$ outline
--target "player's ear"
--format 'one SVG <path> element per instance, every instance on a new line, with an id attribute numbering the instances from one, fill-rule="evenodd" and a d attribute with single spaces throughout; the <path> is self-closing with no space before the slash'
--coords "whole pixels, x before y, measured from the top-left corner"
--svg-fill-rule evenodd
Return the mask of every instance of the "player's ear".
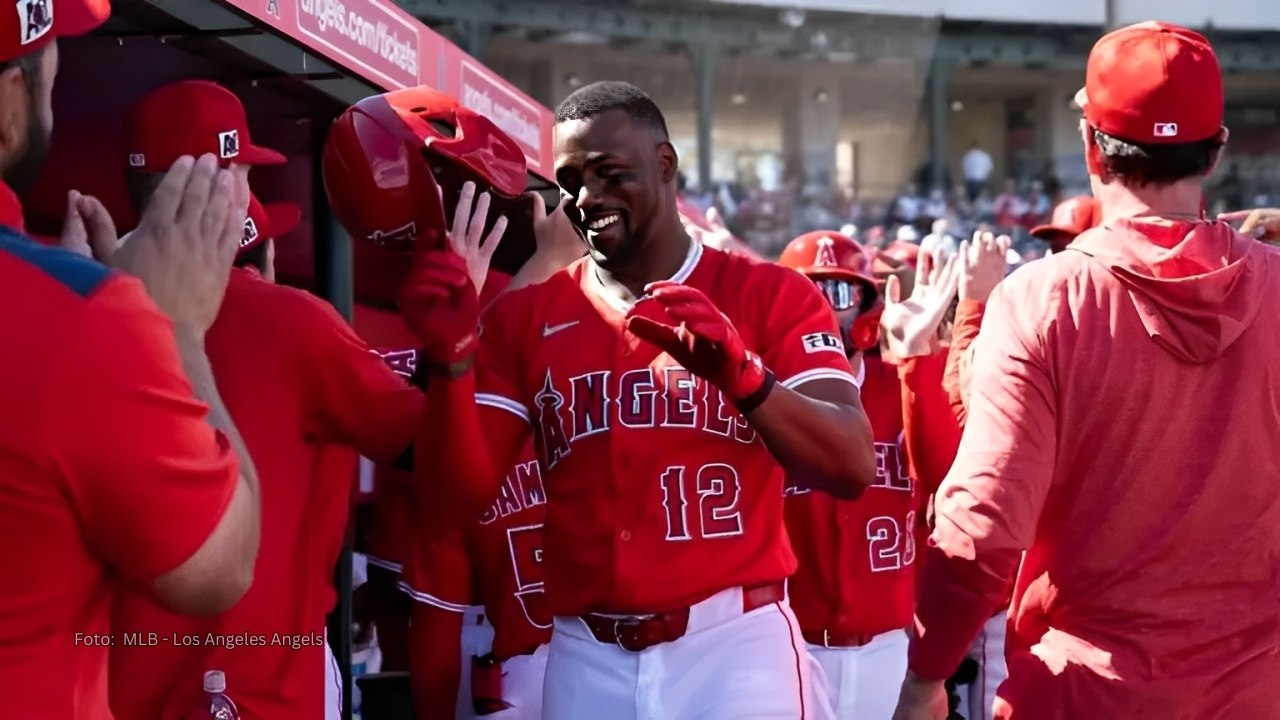
<path id="1" fill-rule="evenodd" d="M 678 155 L 673 145 L 668 140 L 663 140 L 658 144 L 657 151 L 658 162 L 661 175 L 661 179 L 664 184 L 669 184 L 676 180 L 678 172 Z"/>
<path id="2" fill-rule="evenodd" d="M 0 165 L 8 165 L 14 158 L 14 153 L 19 151 L 28 143 L 29 114 L 35 111 L 31 103 L 22 69 L 17 63 L 10 65 L 0 72 Z"/>

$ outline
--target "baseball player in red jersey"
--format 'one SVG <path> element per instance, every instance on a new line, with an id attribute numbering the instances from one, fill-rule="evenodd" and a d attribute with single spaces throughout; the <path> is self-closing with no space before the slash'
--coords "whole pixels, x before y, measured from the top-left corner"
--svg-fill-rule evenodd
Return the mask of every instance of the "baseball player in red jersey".
<path id="1" fill-rule="evenodd" d="M 1060 203 L 1055 208 L 1049 223 L 1032 228 L 1029 234 L 1050 244 L 1050 253 L 1060 253 L 1079 235 L 1100 223 L 1100 208 L 1095 198 L 1085 195 L 1071 198 Z"/>
<path id="2" fill-rule="evenodd" d="M 939 718 L 939 687 L 1017 572 L 1007 640 L 1008 679 L 998 690 L 996 718 L 1074 718 L 1085 717 L 1274 718 L 1280 716 L 1280 616 L 1275 612 L 1280 561 L 1280 487 L 1257 479 L 1280 477 L 1275 401 L 1280 394 L 1279 320 L 1266 310 L 1280 304 L 1280 252 L 1202 217 L 1202 187 L 1224 145 L 1222 76 L 1211 46 L 1202 35 L 1166 23 L 1144 23 L 1112 32 L 1095 44 L 1087 65 L 1081 128 L 1094 194 L 1103 209 L 1101 226 L 1079 236 L 1065 252 L 1027 265 L 1002 282 L 991 298 L 976 346 L 967 421 L 956 463 L 936 496 L 936 520 L 918 608 L 919 637 L 914 640 L 898 713 L 901 718 Z"/>
<path id="3" fill-rule="evenodd" d="M 112 649 L 111 706 L 120 719 L 180 718 L 203 696 L 202 679 L 205 670 L 222 670 L 243 718 L 320 718 L 337 716 L 339 707 L 325 705 L 326 656 L 325 617 L 335 598 L 331 583 L 346 524 L 357 453 L 389 462 L 408 449 L 423 409 L 422 394 L 389 369 L 327 303 L 301 290 L 267 282 L 253 258 L 268 247 L 260 228 L 254 240 L 245 224 L 241 260 L 231 274 L 225 298 L 206 340 L 209 358 L 232 417 L 236 418 L 262 478 L 262 543 L 253 585 L 240 605 L 217 617 L 199 620 L 177 617 L 138 592 L 118 595 L 112 620 L 116 630 L 155 638 L 155 643 L 119 644 Z M 178 153 L 209 149 L 237 175 L 244 176 L 252 165 L 284 162 L 283 156 L 252 143 L 242 105 L 231 92 L 212 82 L 196 80 L 164 85 L 140 99 L 125 119 L 124 158 L 134 205 L 147 208 L 156 198 L 146 196 L 157 170 Z"/>
<path id="4" fill-rule="evenodd" d="M 504 480 L 499 498 L 474 524 L 459 527 L 442 525 L 419 528 L 410 561 L 406 564 L 402 586 L 416 602 L 413 610 L 411 670 L 417 716 L 426 720 L 460 717 L 542 718 L 543 680 L 552 620 L 544 592 L 543 526 L 547 499 L 532 443 Z M 460 667 L 457 649 L 466 609 L 479 606 L 495 632 L 489 652 L 466 658 L 467 666 Z M 464 698 L 465 712 L 455 713 L 461 683 L 471 692 Z"/>
<path id="5" fill-rule="evenodd" d="M 895 369 L 882 362 L 877 352 L 878 294 L 868 255 L 856 241 L 839 233 L 820 231 L 798 237 L 785 248 L 778 263 L 801 272 L 816 284 L 836 315 L 853 367 L 863 368 L 862 397 L 874 435 L 877 458 L 877 480 L 853 503 L 789 484 L 785 509 L 788 531 L 800 565 L 789 586 L 792 605 L 812 656 L 822 665 L 836 718 L 890 718 L 897 698 L 896 678 L 906 672 L 907 634 L 914 607 L 914 581 L 916 498 L 899 442 L 902 426 L 900 393 Z"/>
<path id="6" fill-rule="evenodd" d="M 540 718 L 551 618 L 544 594 L 543 535 L 546 495 L 532 442 L 505 479 L 498 500 L 471 526 L 420 525 L 407 562 L 401 587 L 415 599 L 412 626 L 413 661 L 411 668 L 413 692 L 419 718 L 481 717 Z M 535 228 L 538 250 L 513 279 L 491 270 L 481 288 L 480 303 L 483 308 L 510 286 L 539 283 L 581 256 L 581 243 L 563 211 L 548 215 L 540 202 L 535 204 Z M 479 250 L 450 242 L 465 258 Z M 460 635 L 462 643 L 461 659 L 455 649 Z"/>
<path id="7" fill-rule="evenodd" d="M 447 425 L 425 425 L 417 450 L 434 458 L 424 522 L 457 522 L 493 503 L 504 475 L 531 434 L 536 443 L 547 497 L 544 589 L 554 618 L 542 711 L 545 718 L 656 718 L 807 717 L 813 708 L 803 641 L 786 600 L 783 582 L 796 568 L 781 516 L 784 473 L 810 487 L 850 498 L 874 480 L 874 449 L 833 316 L 813 284 L 788 269 L 728 255 L 690 241 L 675 210 L 676 157 L 659 110 L 641 90 L 624 83 L 597 83 L 575 92 L 558 109 L 554 136 L 557 180 L 572 201 L 563 206 L 585 239 L 589 256 L 543 283 L 507 293 L 493 304 L 476 333 L 477 301 L 461 262 L 446 251 L 421 250 L 402 301 L 410 325 L 420 334 L 433 376 L 427 389 L 429 413 L 451 418 Z"/>
<path id="8" fill-rule="evenodd" d="M 63 248 L 41 247 L 24 234 L 18 192 L 28 189 L 41 165 L 52 121 L 51 92 L 58 65 L 57 38 L 82 34 L 101 24 L 110 13 L 107 2 L 47 1 L 37 16 L 11 12 L 0 18 L 0 106 L 9 118 L 0 148 L 0 296 L 11 310 L 0 315 L 0 391 L 6 410 L 0 417 L 0 538 L 7 550 L 5 580 L 0 586 L 0 693 L 7 716 L 56 720 L 108 720 L 107 653 L 118 637 L 110 626 L 109 597 L 126 584 L 147 589 L 157 601 L 180 613 L 219 613 L 237 602 L 248 588 L 258 544 L 258 488 L 254 468 L 221 401 L 201 343 L 221 300 L 242 227 L 248 190 L 209 158 L 180 158 L 159 185 L 156 202 L 119 252 L 112 218 L 96 199 L 70 192 L 62 236 Z M 87 256 L 93 250 L 124 273 L 110 270 Z"/>
<path id="9" fill-rule="evenodd" d="M 420 383 L 426 380 L 417 370 L 417 343 L 399 316 L 390 313 L 415 243 L 430 245 L 445 237 L 446 212 L 440 201 L 456 192 L 469 208 L 453 215 L 453 227 L 446 240 L 465 260 L 472 284 L 483 287 L 482 304 L 519 279 L 488 269 L 507 222 L 498 217 L 488 240 L 482 243 L 485 222 L 469 222 L 472 198 L 476 199 L 476 218 L 485 218 L 490 200 L 509 206 L 525 185 L 525 157 L 515 142 L 482 116 L 458 105 L 456 100 L 424 86 L 368 97 L 350 108 L 335 123 L 326 142 L 323 170 L 331 207 L 356 241 L 357 299 L 366 305 L 357 309 L 357 324 L 382 350 L 385 359 Z M 412 458 L 400 458 L 395 467 L 383 465 L 376 470 L 374 527 L 369 536 L 371 559 L 369 590 L 385 664 L 409 668 L 409 599 L 396 587 L 405 561 L 416 545 L 413 513 L 415 489 L 408 473 Z M 484 629 L 472 622 L 464 631 L 464 643 L 473 644 Z M 440 208 L 428 215 L 423 207 Z"/>

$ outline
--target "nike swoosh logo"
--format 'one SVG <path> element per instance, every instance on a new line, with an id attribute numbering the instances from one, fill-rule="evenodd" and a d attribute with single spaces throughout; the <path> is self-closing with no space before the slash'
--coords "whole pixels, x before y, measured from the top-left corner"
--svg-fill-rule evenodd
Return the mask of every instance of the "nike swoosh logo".
<path id="1" fill-rule="evenodd" d="M 543 332 L 542 334 L 544 338 L 555 334 L 578 324 L 580 321 L 572 321 L 556 325 L 548 325 L 544 324 Z"/>

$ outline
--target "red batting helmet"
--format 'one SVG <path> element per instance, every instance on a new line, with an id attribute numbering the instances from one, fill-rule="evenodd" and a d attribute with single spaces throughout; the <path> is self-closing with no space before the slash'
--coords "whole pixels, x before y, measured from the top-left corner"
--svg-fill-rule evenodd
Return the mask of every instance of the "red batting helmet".
<path id="1" fill-rule="evenodd" d="M 799 271 L 817 283 L 828 301 L 835 310 L 852 309 L 854 298 L 849 292 L 848 283 L 862 287 L 861 300 L 855 304 L 859 312 L 848 340 L 855 349 L 864 350 L 874 345 L 878 334 L 878 291 L 873 277 L 871 260 L 860 244 L 848 236 L 832 231 L 815 231 L 798 237 L 789 243 L 779 258 L 779 264 Z M 852 303 L 843 308 L 842 303 Z"/>
<path id="2" fill-rule="evenodd" d="M 917 268 L 920 249 L 919 245 L 904 241 L 894 241 L 885 248 L 884 253 L 888 256 L 909 266 L 913 269 Z"/>
<path id="3" fill-rule="evenodd" d="M 1058 253 L 1079 235 L 1101 223 L 1101 207 L 1092 196 L 1077 196 L 1061 202 L 1053 211 L 1050 223 L 1033 228 L 1030 232 L 1032 236 L 1050 243 Z"/>
<path id="4" fill-rule="evenodd" d="M 832 231 L 815 231 L 800 236 L 791 241 L 782 252 L 779 264 L 799 271 L 814 280 L 833 279 L 861 283 L 874 292 L 875 288 L 870 259 L 860 244 L 848 236 Z"/>
<path id="5" fill-rule="evenodd" d="M 332 125 L 323 153 L 322 170 L 328 200 L 336 217 L 353 238 L 356 270 L 355 291 L 359 301 L 380 305 L 393 304 L 417 243 L 442 247 L 459 191 L 466 180 L 491 193 L 491 221 L 506 213 L 514 226 L 521 218 L 517 206 L 527 183 L 525 155 L 517 143 L 485 117 L 465 107 L 446 94 L 421 86 L 367 97 L 346 110 Z"/>

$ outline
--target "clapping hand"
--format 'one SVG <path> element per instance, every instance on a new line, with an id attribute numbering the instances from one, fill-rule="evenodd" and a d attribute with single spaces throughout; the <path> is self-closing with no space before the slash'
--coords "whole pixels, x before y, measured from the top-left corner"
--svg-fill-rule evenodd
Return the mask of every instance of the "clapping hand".
<path id="1" fill-rule="evenodd" d="M 238 183 L 230 170 L 219 168 L 217 157 L 207 153 L 197 160 L 185 155 L 176 160 L 152 195 L 136 229 L 123 238 L 116 247 L 110 249 L 105 226 L 99 220 L 89 237 L 95 254 L 101 253 L 106 263 L 140 278 L 157 305 L 168 315 L 178 329 L 202 338 L 218 314 L 242 234 L 249 200 L 247 183 Z"/>
<path id="2" fill-rule="evenodd" d="M 936 350 L 938 329 L 956 293 L 959 280 L 958 260 L 955 255 L 942 264 L 939 252 L 921 253 L 916 281 L 911 296 L 903 301 L 900 281 L 895 275 L 887 279 L 885 305 L 881 320 L 882 336 L 886 337 L 890 352 L 898 359 L 928 355 Z"/>
<path id="3" fill-rule="evenodd" d="M 965 241 L 961 243 L 959 254 L 961 266 L 958 276 L 959 297 L 963 300 L 973 300 L 981 303 L 985 303 L 999 282 L 1005 277 L 1008 267 L 1007 255 L 1012 240 L 1007 236 L 996 237 L 992 233 L 979 231 L 974 234 L 972 241 Z"/>

